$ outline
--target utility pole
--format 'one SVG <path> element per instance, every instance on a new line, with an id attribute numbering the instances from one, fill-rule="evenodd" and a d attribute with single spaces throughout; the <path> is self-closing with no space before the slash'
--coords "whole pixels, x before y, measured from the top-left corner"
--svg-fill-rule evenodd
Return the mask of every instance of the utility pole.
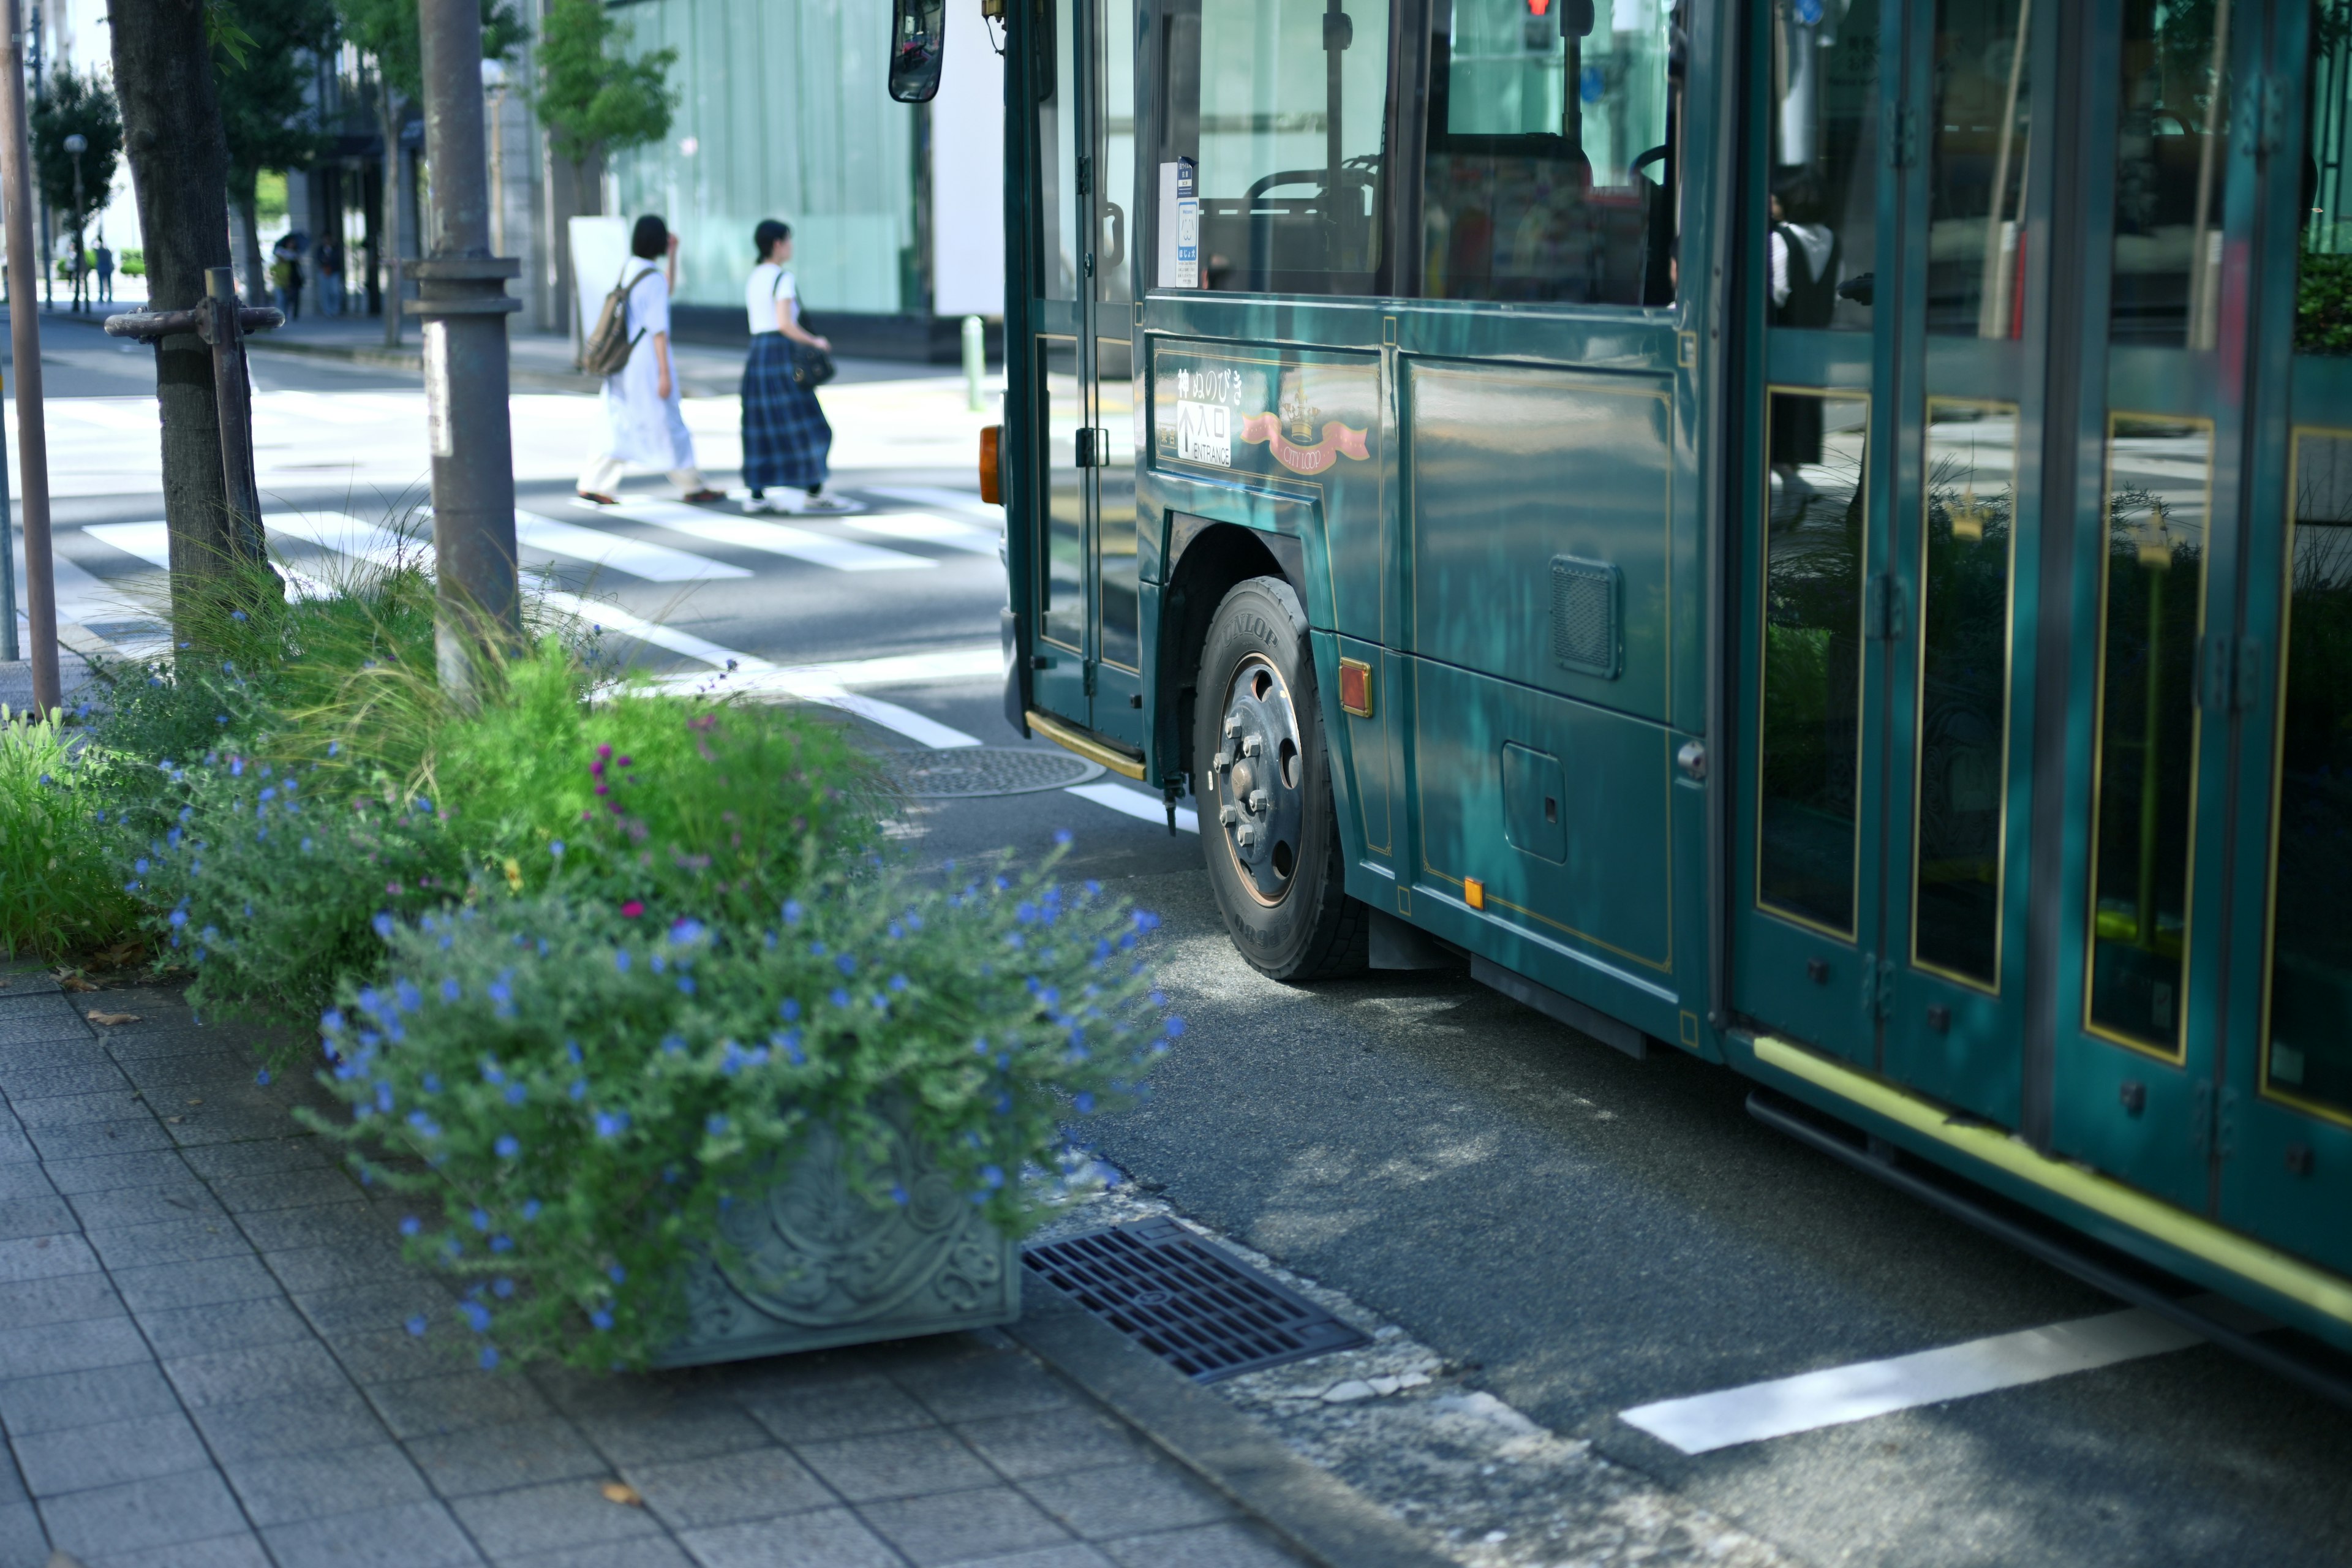
<path id="1" fill-rule="evenodd" d="M 23 501 L 23 529 L 27 566 L 26 590 L 34 709 L 45 714 L 56 712 L 61 701 L 51 547 L 37 291 L 34 287 L 33 187 L 22 51 L 21 0 L 5 0 L 6 37 L 0 44 L 0 224 L 4 224 L 10 284 L 12 347 L 16 375 L 16 402 Z"/>
<path id="2" fill-rule="evenodd" d="M 513 646 L 520 634 L 506 316 L 521 305 L 505 290 L 505 279 L 520 277 L 520 264 L 491 253 L 478 0 L 419 0 L 426 156 L 432 169 L 431 254 L 408 267 L 421 287 L 413 310 L 422 321 L 436 567 L 436 668 L 445 689 L 460 692 L 476 685 L 478 660 L 489 645 Z"/>
<path id="3" fill-rule="evenodd" d="M 36 106 L 44 100 L 46 62 L 43 47 L 44 0 L 32 0 L 29 34 L 32 99 Z M 54 253 L 50 210 L 45 195 L 37 195 L 39 224 L 39 237 L 42 263 L 40 271 L 42 308 L 53 308 Z"/>

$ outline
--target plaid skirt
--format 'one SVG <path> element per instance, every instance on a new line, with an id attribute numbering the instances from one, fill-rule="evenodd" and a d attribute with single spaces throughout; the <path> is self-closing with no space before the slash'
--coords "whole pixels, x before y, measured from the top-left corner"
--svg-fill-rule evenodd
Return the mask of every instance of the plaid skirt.
<path id="1" fill-rule="evenodd" d="M 824 482 L 833 431 L 814 393 L 793 380 L 788 341 L 779 331 L 754 335 L 741 382 L 742 480 L 755 490 L 776 487 L 812 489 Z"/>

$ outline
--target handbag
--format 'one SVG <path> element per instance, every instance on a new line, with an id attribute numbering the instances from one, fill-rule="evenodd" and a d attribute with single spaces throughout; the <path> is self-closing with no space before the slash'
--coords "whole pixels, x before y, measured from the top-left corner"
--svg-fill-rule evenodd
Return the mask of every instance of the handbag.
<path id="1" fill-rule="evenodd" d="M 789 373 L 794 384 L 805 389 L 813 390 L 835 378 L 836 368 L 827 351 L 786 336 L 785 345 L 789 353 Z M 798 324 L 808 331 L 804 311 L 797 312 Z M 776 283 L 779 289 L 782 279 L 781 273 Z"/>

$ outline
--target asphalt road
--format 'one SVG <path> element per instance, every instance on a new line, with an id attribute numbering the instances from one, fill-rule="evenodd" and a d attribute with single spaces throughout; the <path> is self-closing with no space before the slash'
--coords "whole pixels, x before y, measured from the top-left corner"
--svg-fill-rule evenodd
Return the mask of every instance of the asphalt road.
<path id="1" fill-rule="evenodd" d="M 2089 1563 L 2316 1565 L 2352 1563 L 2352 1415 L 2205 1347 L 1687 1458 L 1617 1419 L 1633 1405 L 2100 1314 L 2116 1303 L 1759 1126 L 1744 1113 L 1742 1082 L 1671 1050 L 1634 1063 L 1454 974 L 1383 975 L 1297 989 L 1265 983 L 1233 954 L 1200 877 L 1198 839 L 1167 834 L 1154 801 L 1130 791 L 1129 812 L 1056 792 L 916 805 L 899 829 L 908 853 L 931 861 L 1005 847 L 1038 856 L 1063 827 L 1076 835 L 1070 871 L 1104 878 L 1162 915 L 1163 984 L 1192 1025 L 1143 1109 L 1087 1126 L 1106 1154 L 1192 1216 L 1377 1309 L 1540 1424 L 1580 1437 L 1811 1563 L 1928 1568 Z M 667 583 L 559 555 L 544 560 L 560 589 L 602 597 L 654 631 L 621 645 L 656 669 L 711 674 L 730 652 L 782 666 L 938 655 L 962 673 L 853 686 L 857 694 L 992 744 L 1017 745 L 980 651 L 993 644 L 1003 584 L 994 556 L 808 520 L 808 532 L 922 558 L 921 567 L 850 572 L 719 544 L 670 526 L 570 510 L 567 483 L 541 473 L 520 487 L 526 508 L 748 574 Z M 59 502 L 60 550 L 99 581 L 125 582 L 152 568 L 84 527 L 152 518 L 149 497 L 87 492 Z M 882 490 L 970 491 L 969 470 L 931 457 L 896 467 L 868 461 L 836 482 L 884 513 L 910 504 Z M 360 398 L 415 390 L 397 374 L 256 359 L 261 390 Z M 104 347 L 61 350 L 51 395 L 134 395 L 145 362 Z M 584 431 L 593 404 L 532 403 L 556 432 Z M 285 507 L 344 505 L 342 488 L 283 487 Z M 971 527 L 985 514 L 934 494 L 923 512 Z M 871 732 L 877 745 L 919 750 L 903 718 Z M 886 428 L 844 442 L 866 457 L 893 451 Z M 844 404 L 887 423 L 900 405 Z M 672 630 L 703 640 L 701 656 L 679 653 Z M 351 427 L 320 425 L 320 443 L 349 442 Z"/>

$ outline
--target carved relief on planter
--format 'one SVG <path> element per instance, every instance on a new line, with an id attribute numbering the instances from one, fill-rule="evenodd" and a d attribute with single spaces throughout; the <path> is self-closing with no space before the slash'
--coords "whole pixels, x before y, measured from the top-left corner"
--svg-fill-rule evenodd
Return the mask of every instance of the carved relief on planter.
<path id="1" fill-rule="evenodd" d="M 1019 1312 L 1018 1247 L 1000 1237 L 911 1137 L 900 1117 L 892 1114 L 891 1178 L 908 1196 L 905 1205 L 869 1203 L 847 1180 L 840 1140 L 827 1128 L 814 1128 L 788 1176 L 770 1188 L 763 1201 L 735 1204 L 721 1221 L 728 1251 L 689 1264 L 688 1332 L 657 1362 L 667 1366 L 715 1362 L 1010 1322 Z"/>

